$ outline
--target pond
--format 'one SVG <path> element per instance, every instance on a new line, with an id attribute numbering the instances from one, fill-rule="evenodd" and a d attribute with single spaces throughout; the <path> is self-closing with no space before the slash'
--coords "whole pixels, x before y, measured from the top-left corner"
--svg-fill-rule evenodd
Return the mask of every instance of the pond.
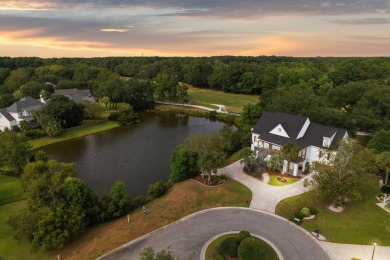
<path id="1" fill-rule="evenodd" d="M 76 162 L 77 177 L 81 179 L 100 196 L 109 192 L 115 181 L 120 180 L 125 182 L 128 193 L 133 199 L 139 195 L 145 195 L 149 185 L 158 181 L 167 182 L 170 172 L 170 157 L 176 146 L 184 142 L 185 138 L 198 133 L 217 131 L 222 127 L 224 123 L 207 119 L 188 116 L 180 116 L 173 113 L 163 113 L 146 112 L 141 114 L 142 122 L 135 125 L 120 127 L 92 135 L 53 144 L 42 148 L 51 158 L 61 162 Z"/>

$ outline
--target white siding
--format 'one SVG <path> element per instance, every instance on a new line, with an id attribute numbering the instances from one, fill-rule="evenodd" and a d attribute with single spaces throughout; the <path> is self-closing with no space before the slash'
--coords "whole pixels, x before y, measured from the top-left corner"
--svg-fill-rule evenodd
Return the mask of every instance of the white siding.
<path id="1" fill-rule="evenodd" d="M 269 132 L 269 133 L 274 134 L 280 136 L 287 137 L 285 138 L 290 138 L 285 130 L 280 123 L 279 125 Z"/>
<path id="2" fill-rule="evenodd" d="M 318 161 L 319 151 L 320 149 L 317 147 L 313 146 L 309 146 L 307 149 L 306 154 L 306 158 L 309 163 L 311 163 L 315 161 Z"/>

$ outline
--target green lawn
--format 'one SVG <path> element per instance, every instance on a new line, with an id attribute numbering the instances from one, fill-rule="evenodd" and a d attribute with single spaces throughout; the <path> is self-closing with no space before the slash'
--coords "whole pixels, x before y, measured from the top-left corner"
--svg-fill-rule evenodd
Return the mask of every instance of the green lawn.
<path id="1" fill-rule="evenodd" d="M 67 140 L 84 136 L 108 130 L 119 126 L 117 122 L 108 121 L 101 124 L 96 125 L 77 129 L 64 132 L 61 136 L 57 137 L 46 137 L 30 140 L 30 143 L 34 149 L 51 144 Z"/>
<path id="2" fill-rule="evenodd" d="M 56 259 L 56 256 L 54 254 L 44 253 L 34 253 L 30 252 L 30 245 L 26 242 L 22 242 L 20 243 L 14 239 L 13 240 L 14 233 L 11 227 L 6 223 L 11 215 L 16 214 L 20 210 L 25 207 L 26 201 L 20 201 L 18 202 L 12 203 L 0 206 L 0 256 L 4 257 L 4 259 L 9 260 L 27 259 L 31 260 L 50 259 Z"/>
<path id="3" fill-rule="evenodd" d="M 210 260 L 217 259 L 214 255 L 219 255 L 218 250 L 219 245 L 225 238 L 230 237 L 234 237 L 238 238 L 238 234 L 226 234 L 217 238 L 213 241 L 211 242 L 206 250 L 205 257 L 206 260 Z M 275 260 L 279 259 L 276 252 L 274 250 L 269 244 L 264 241 L 260 239 L 262 246 L 265 250 L 265 260 Z"/>
<path id="4" fill-rule="evenodd" d="M 220 167 L 224 167 L 229 165 L 241 159 L 242 159 L 240 155 L 240 154 L 243 149 L 243 148 L 233 153 L 232 155 L 228 156 L 224 162 Z"/>
<path id="5" fill-rule="evenodd" d="M 270 175 L 270 181 L 268 183 L 269 185 L 278 186 L 284 186 L 295 182 L 299 180 L 300 179 L 285 177 L 283 178 L 288 181 L 286 182 L 288 183 L 282 183 L 277 180 L 277 178 L 280 176 L 274 175 Z"/>
<path id="6" fill-rule="evenodd" d="M 390 246 L 390 214 L 376 205 L 377 201 L 374 197 L 379 193 L 378 184 L 378 178 L 371 176 L 363 176 L 361 180 L 362 184 L 360 188 L 362 199 L 348 203 L 344 213 L 334 213 L 327 209 L 326 203 L 317 200 L 314 191 L 309 192 L 283 200 L 277 205 L 276 214 L 289 219 L 293 218 L 295 212 L 306 206 L 315 206 L 319 212 L 314 220 L 308 220 L 303 222 L 302 227 L 309 231 L 313 231 L 319 228 L 321 232 L 330 242 L 354 244 L 361 244 L 372 245 L 375 241 L 381 246 Z"/>
<path id="7" fill-rule="evenodd" d="M 227 93 L 219 91 L 208 89 L 197 88 L 189 86 L 188 92 L 189 96 L 190 103 L 193 104 L 200 105 L 212 108 L 217 108 L 210 104 L 218 104 L 225 105 L 228 112 L 241 113 L 244 106 L 248 104 L 256 104 L 259 100 L 259 96 L 253 95 L 246 95 Z"/>
<path id="8" fill-rule="evenodd" d="M 0 202 L 1 204 L 1 200 L 5 199 L 6 200 L 13 197 L 18 196 L 18 197 L 23 195 L 20 178 L 13 177 L 2 175 L 0 175 Z"/>

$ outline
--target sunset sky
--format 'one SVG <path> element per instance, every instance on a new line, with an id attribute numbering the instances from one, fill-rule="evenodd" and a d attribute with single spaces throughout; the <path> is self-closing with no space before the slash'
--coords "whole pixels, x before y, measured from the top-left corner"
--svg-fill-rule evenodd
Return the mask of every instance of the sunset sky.
<path id="1" fill-rule="evenodd" d="M 310 0 L 142 0 L 20 0 L 14 1 L 0 0 L 0 56 L 80 57 L 117 56 L 195 56 L 240 55 L 335 56 L 390 56 L 390 0 L 334 0 L 324 1 Z"/>

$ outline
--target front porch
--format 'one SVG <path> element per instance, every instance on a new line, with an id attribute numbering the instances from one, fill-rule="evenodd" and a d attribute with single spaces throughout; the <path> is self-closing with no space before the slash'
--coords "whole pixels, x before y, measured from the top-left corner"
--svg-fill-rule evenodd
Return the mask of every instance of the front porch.
<path id="1" fill-rule="evenodd" d="M 307 159 L 301 157 L 307 153 L 300 151 L 299 156 L 293 159 L 289 162 L 288 160 L 283 159 L 282 175 L 283 174 L 287 174 L 291 175 L 295 177 L 298 176 L 302 177 L 306 176 L 303 174 L 306 170 L 306 165 Z M 265 168 L 266 168 L 267 162 L 272 155 L 277 155 L 281 156 L 280 149 L 272 149 L 276 147 L 275 146 L 271 147 L 272 148 L 271 149 L 262 147 L 263 146 L 254 146 L 253 148 L 256 153 L 256 156 L 258 164 L 260 164 Z"/>

